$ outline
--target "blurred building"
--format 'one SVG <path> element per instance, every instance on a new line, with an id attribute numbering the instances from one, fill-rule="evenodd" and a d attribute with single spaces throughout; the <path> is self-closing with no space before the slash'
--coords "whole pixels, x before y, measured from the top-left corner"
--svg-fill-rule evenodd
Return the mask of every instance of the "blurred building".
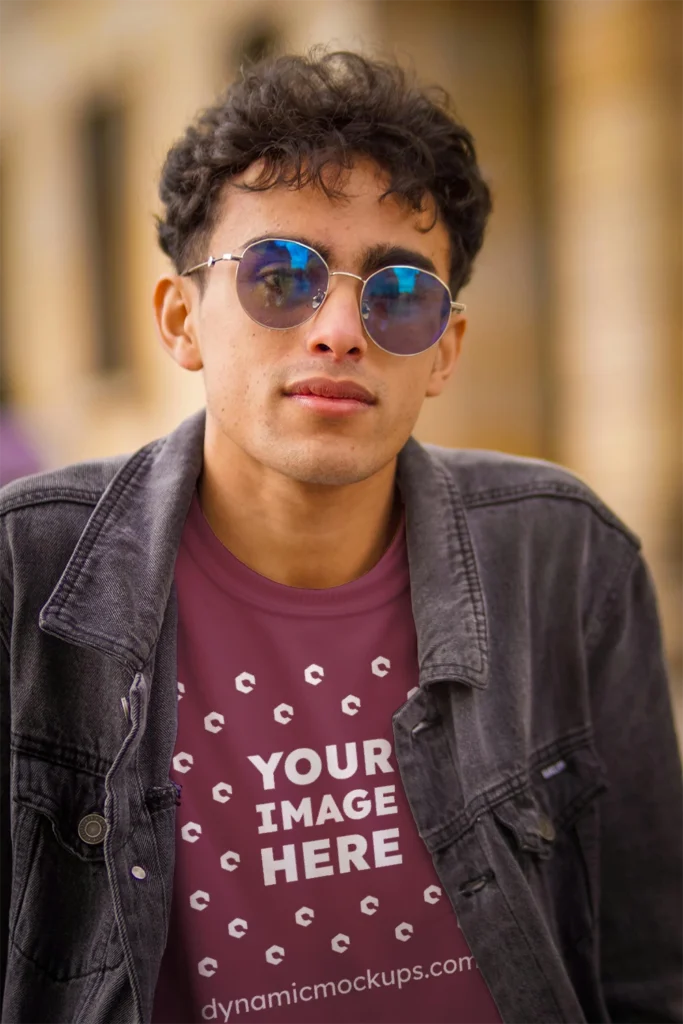
<path id="1" fill-rule="evenodd" d="M 458 374 L 445 395 L 426 404 L 416 436 L 450 446 L 490 447 L 562 461 L 590 483 L 641 537 L 656 577 L 673 675 L 681 675 L 681 572 L 682 240 L 682 4 L 677 0 L 260 0 L 2 0 L 0 129 L 3 395 L 41 444 L 44 463 L 54 465 L 131 449 L 167 431 L 203 402 L 201 378 L 183 372 L 163 354 L 152 326 L 151 293 L 165 260 L 155 247 L 156 180 L 168 146 L 238 70 L 242 57 L 324 43 L 397 57 L 452 93 L 459 115 L 475 134 L 481 163 L 493 189 L 496 207 L 487 240 L 467 294 L 469 329 Z"/>

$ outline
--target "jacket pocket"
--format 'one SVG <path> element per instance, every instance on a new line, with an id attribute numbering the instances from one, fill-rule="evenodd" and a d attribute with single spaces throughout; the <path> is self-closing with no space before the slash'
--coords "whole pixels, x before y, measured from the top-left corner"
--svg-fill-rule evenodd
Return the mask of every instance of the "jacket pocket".
<path id="1" fill-rule="evenodd" d="M 114 916 L 104 852 L 104 776 L 19 753 L 15 755 L 13 813 L 13 898 L 10 914 L 10 938 L 15 950 L 56 981 L 68 981 L 116 966 L 122 961 L 123 953 L 114 924 Z"/>
<path id="2" fill-rule="evenodd" d="M 560 745 L 539 752 L 534 759 L 528 785 L 520 792 L 493 807 L 493 815 L 506 836 L 536 898 L 542 904 L 559 946 L 565 950 L 573 949 L 593 935 L 598 914 L 599 816 L 599 795 L 605 790 L 604 771 L 588 742 L 562 752 Z"/>

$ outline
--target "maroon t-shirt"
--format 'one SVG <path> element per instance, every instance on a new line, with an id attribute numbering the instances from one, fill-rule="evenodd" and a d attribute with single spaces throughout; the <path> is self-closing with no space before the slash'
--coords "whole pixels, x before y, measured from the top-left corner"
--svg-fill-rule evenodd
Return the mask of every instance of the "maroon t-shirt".
<path id="1" fill-rule="evenodd" d="M 171 775 L 182 787 L 177 819 L 176 865 L 169 937 L 157 989 L 152 1021 L 177 1024 L 206 1020 L 284 1022 L 497 1022 L 501 1019 L 464 938 L 407 806 L 393 751 L 391 718 L 417 685 L 417 654 L 403 525 L 380 562 L 363 578 L 329 590 L 299 590 L 268 581 L 236 560 L 214 536 L 194 497 L 175 564 L 178 599 L 179 725 Z"/>

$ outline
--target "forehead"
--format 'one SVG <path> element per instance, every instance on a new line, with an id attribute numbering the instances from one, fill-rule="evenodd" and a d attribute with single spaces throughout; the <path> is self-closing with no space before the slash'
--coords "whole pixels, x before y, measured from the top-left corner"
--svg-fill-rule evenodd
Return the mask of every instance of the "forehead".
<path id="1" fill-rule="evenodd" d="M 316 184 L 294 189 L 280 184 L 263 191 L 251 192 L 239 188 L 240 184 L 254 181 L 260 169 L 257 165 L 224 187 L 210 244 L 211 253 L 237 251 L 252 239 L 266 235 L 310 240 L 325 248 L 331 266 L 358 269 L 367 251 L 379 247 L 402 249 L 424 257 L 420 262 L 429 261 L 439 275 L 447 278 L 450 268 L 450 243 L 444 223 L 435 215 L 435 205 L 430 196 L 423 211 L 415 211 L 399 196 L 382 197 L 388 186 L 387 176 L 372 161 L 359 161 L 344 173 L 339 183 L 343 195 L 330 198 Z"/>

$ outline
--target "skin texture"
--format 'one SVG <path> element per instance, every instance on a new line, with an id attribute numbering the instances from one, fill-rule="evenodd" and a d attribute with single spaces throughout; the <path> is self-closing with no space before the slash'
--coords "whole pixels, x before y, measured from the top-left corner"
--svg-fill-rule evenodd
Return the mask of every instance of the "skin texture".
<path id="1" fill-rule="evenodd" d="M 199 481 L 200 504 L 215 535 L 237 558 L 262 575 L 289 586 L 326 589 L 362 576 L 376 563 L 390 542 L 400 513 L 395 496 L 396 455 L 411 434 L 424 398 L 439 395 L 455 367 L 465 327 L 464 317 L 454 315 L 441 341 L 425 353 L 401 358 L 380 350 L 364 333 L 358 305 L 360 283 L 345 277 L 333 277 L 326 301 L 309 322 L 286 331 L 272 331 L 253 322 L 241 308 L 235 289 L 236 263 L 222 262 L 208 270 L 203 295 L 196 278 L 169 274 L 159 279 L 153 296 L 156 321 L 162 345 L 181 368 L 204 373 L 207 414 L 203 471 Z M 344 198 L 331 200 L 312 185 L 297 190 L 279 186 L 261 193 L 241 192 L 228 183 L 205 258 L 225 252 L 240 252 L 249 240 L 260 235 L 305 239 L 314 247 L 325 244 L 331 252 L 330 268 L 367 276 L 378 264 L 367 265 L 368 250 L 381 246 L 400 246 L 430 259 L 439 277 L 448 281 L 450 253 L 447 231 L 439 219 L 430 231 L 432 210 L 417 214 L 393 197 L 378 200 L 387 185 L 381 171 L 370 161 L 358 161 L 344 177 Z M 376 398 L 376 403 L 354 416 L 327 418 L 283 393 L 290 384 L 315 376 L 360 383 Z"/>

